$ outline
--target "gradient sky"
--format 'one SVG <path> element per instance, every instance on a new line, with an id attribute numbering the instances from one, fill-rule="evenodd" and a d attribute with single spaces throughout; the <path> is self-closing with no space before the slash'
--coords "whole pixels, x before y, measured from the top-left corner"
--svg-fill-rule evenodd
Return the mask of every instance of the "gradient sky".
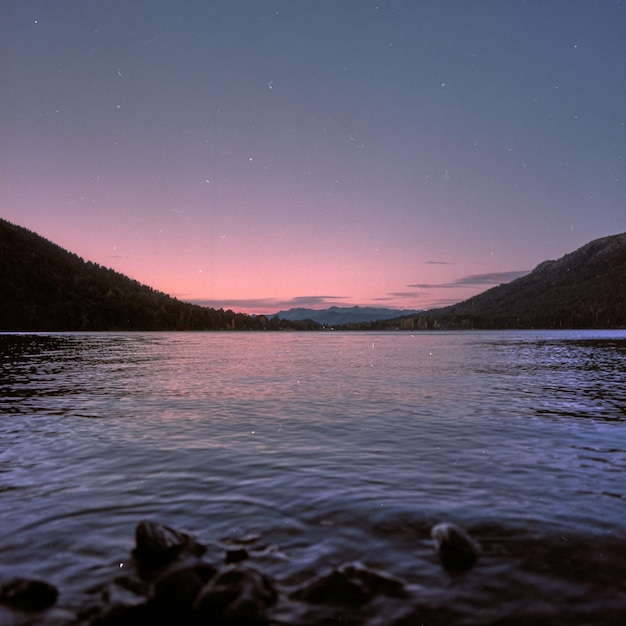
<path id="1" fill-rule="evenodd" d="M 421 309 L 457 302 L 571 251 L 590 240 L 626 231 L 626 1 L 610 0 L 2 0 L 0 10 L 0 215 L 82 256 L 184 300 L 251 313 L 268 313 L 293 306 L 366 305 Z"/>

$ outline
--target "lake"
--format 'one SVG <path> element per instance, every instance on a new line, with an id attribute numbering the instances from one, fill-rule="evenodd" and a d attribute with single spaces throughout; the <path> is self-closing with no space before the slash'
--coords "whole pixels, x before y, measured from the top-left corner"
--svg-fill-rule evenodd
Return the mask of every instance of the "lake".
<path id="1" fill-rule="evenodd" d="M 280 602 L 273 616 L 277 624 L 351 623 L 356 624 L 616 624 L 626 610 L 626 331 L 422 332 L 184 333 L 0 334 L 0 582 L 14 576 L 39 577 L 60 587 L 58 606 L 33 619 L 27 615 L 0 607 L 0 624 L 63 623 L 89 600 L 89 589 L 129 567 L 136 523 L 148 518 L 189 532 L 208 545 L 247 545 L 251 564 L 274 577 L 286 591 L 346 562 L 357 561 L 405 581 L 408 597 L 378 601 L 343 611 Z M 474 568 L 458 576 L 443 570 L 429 535 L 431 526 L 443 520 L 459 524 L 482 545 L 483 553 Z"/>

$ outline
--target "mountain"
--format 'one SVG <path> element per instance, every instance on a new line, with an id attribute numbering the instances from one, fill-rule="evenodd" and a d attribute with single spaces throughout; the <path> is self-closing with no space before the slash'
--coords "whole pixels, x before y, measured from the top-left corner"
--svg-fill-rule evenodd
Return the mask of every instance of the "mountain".
<path id="1" fill-rule="evenodd" d="M 534 328 L 626 328 L 626 233 L 597 239 L 555 261 L 544 261 L 529 274 L 449 307 L 422 312 L 411 312 L 364 307 L 332 307 L 326 310 L 296 309 L 280 312 L 271 318 L 211 309 L 179 301 L 112 270 L 84 260 L 29 230 L 0 219 L 0 331 L 200 330 L 317 329 L 322 325 L 355 329 L 401 328 L 405 329 Z"/>
<path id="2" fill-rule="evenodd" d="M 509 283 L 500 285 L 460 303 L 395 321 L 395 325 L 405 328 L 626 328 L 626 232 L 594 240 L 557 260 L 546 261 L 537 266 L 532 272 Z"/>
<path id="3" fill-rule="evenodd" d="M 417 311 L 407 310 L 403 311 L 394 309 L 355 306 L 353 307 L 338 307 L 334 306 L 329 308 L 321 310 L 302 308 L 294 308 L 276 313 L 275 316 L 281 319 L 294 321 L 299 320 L 311 320 L 326 326 L 334 326 L 352 323 L 359 323 L 390 319 L 417 313 Z"/>
<path id="4" fill-rule="evenodd" d="M 250 316 L 229 311 L 211 309 L 179 301 L 114 271 L 85 260 L 28 230 L 0 219 L 0 331 L 199 330 L 307 329 L 318 326 L 310 323 L 270 320 L 264 316 Z"/>

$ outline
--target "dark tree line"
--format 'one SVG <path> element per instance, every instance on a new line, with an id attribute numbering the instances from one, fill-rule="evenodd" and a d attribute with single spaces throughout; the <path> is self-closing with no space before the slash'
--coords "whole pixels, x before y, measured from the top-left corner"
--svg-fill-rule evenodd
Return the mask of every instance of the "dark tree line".
<path id="1" fill-rule="evenodd" d="M 252 316 L 221 309 L 212 309 L 179 301 L 112 270 L 84 260 L 28 230 L 0 219 L 0 330 L 27 331 L 180 330 L 264 330 L 309 329 L 320 327 L 313 322 L 289 322 L 263 316 Z"/>

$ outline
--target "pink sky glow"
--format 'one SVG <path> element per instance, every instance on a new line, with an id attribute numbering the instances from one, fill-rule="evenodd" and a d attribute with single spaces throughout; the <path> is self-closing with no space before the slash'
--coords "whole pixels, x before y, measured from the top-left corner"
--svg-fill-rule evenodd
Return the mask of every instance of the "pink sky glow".
<path id="1" fill-rule="evenodd" d="M 295 3 L 281 0 L 177 3 L 141 0 L 131 3 L 7 3 L 0 11 L 0 34 L 6 59 L 0 131 L 1 216 L 40 234 L 88 260 L 107 266 L 180 299 L 250 313 L 271 313 L 291 307 L 363 306 L 426 309 L 457 302 L 529 271 L 544 260 L 557 258 L 593 239 L 623 231 L 626 190 L 626 89 L 624 79 L 626 12 L 615 3 L 576 3 L 563 12 L 560 2 L 417 3 L 356 1 Z"/>

